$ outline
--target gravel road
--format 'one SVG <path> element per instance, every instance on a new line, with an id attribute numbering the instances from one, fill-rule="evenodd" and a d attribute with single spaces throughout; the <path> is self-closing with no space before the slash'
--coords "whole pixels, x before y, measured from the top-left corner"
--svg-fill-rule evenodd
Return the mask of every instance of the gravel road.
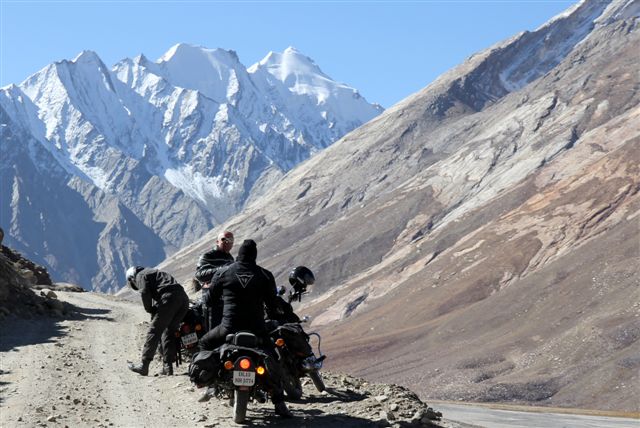
<path id="1" fill-rule="evenodd" d="M 203 391 L 194 388 L 188 381 L 185 364 L 179 368 L 176 376 L 160 376 L 161 362 L 157 360 L 152 363 L 149 377 L 143 377 L 130 372 L 126 366 L 127 360 L 137 361 L 149 318 L 140 304 L 101 294 L 58 292 L 58 298 L 73 310 L 67 320 L 37 317 L 27 320 L 12 318 L 4 319 L 0 328 L 0 427 L 112 427 L 218 427 L 234 426 L 231 409 L 225 401 L 214 399 L 202 403 L 197 401 Z M 415 418 L 416 412 L 426 411 L 427 406 L 408 390 L 395 386 L 373 384 L 347 376 L 326 373 L 327 393 L 317 393 L 309 381 L 304 387 L 304 398 L 288 404 L 296 418 L 284 420 L 275 415 L 271 404 L 250 403 L 247 418 L 251 424 L 287 427 L 322 427 L 331 426 L 352 427 L 375 426 L 428 426 L 461 427 L 465 425 L 443 422 L 433 426 Z"/>

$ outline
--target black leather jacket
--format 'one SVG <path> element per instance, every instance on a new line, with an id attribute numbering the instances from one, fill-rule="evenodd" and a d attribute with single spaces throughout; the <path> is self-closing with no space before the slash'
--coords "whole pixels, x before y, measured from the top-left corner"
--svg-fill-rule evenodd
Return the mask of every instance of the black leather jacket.
<path id="1" fill-rule="evenodd" d="M 196 267 L 196 271 L 195 275 L 196 279 L 202 283 L 209 283 L 217 269 L 234 261 L 233 257 L 231 254 L 215 248 L 213 250 L 206 252 L 200 256 Z"/>
<path id="2" fill-rule="evenodd" d="M 265 307 L 268 314 L 275 313 L 279 307 L 277 300 L 275 280 L 271 272 L 259 266 L 250 260 L 243 260 L 239 257 L 238 261 L 219 269 L 213 277 L 210 293 L 212 300 L 221 297 L 224 303 L 222 321 L 221 323 L 229 333 L 244 330 L 258 334 L 265 333 L 264 313 Z"/>
<path id="3" fill-rule="evenodd" d="M 156 306 L 163 303 L 163 296 L 169 296 L 173 293 L 184 293 L 184 289 L 170 274 L 156 269 L 148 268 L 139 272 L 135 277 L 136 286 L 140 293 L 145 311 L 152 314 L 157 310 Z"/>

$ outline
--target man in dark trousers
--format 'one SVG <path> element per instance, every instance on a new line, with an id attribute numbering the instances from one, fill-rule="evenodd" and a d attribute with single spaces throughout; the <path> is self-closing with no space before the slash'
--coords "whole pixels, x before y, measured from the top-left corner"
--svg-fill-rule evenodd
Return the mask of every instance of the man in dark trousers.
<path id="1" fill-rule="evenodd" d="M 268 313 L 278 311 L 275 280 L 272 273 L 256 264 L 257 251 L 256 243 L 252 240 L 245 240 L 240 248 L 235 262 L 221 268 L 214 274 L 210 291 L 211 298 L 216 299 L 222 298 L 224 303 L 221 323 L 200 339 L 200 348 L 204 350 L 212 350 L 223 344 L 227 334 L 243 331 L 249 331 L 257 336 L 266 344 L 270 343 L 264 320 L 264 311 L 265 305 Z M 281 383 L 282 377 L 280 365 L 270 356 L 265 362 L 273 386 L 272 399 L 277 414 L 284 417 L 292 417 L 284 401 L 284 395 Z M 272 348 L 267 345 L 267 352 L 273 352 Z"/>
<path id="2" fill-rule="evenodd" d="M 205 322 L 205 330 L 208 331 L 220 323 L 222 316 L 222 301 L 220 298 L 212 300 L 209 292 L 212 278 L 215 272 L 222 266 L 232 263 L 234 259 L 230 252 L 233 246 L 234 241 L 234 237 L 232 233 L 228 231 L 224 231 L 218 235 L 215 248 L 202 254 L 197 262 L 195 277 L 202 290 L 201 301 L 202 299 Z"/>
<path id="3" fill-rule="evenodd" d="M 151 314 L 152 318 L 143 349 L 140 364 L 129 363 L 128 367 L 132 371 L 144 376 L 148 375 L 149 365 L 155 354 L 158 344 L 162 340 L 163 367 L 162 374 L 173 375 L 173 363 L 176 353 L 174 333 L 188 310 L 189 300 L 183 288 L 170 274 L 150 268 L 135 266 L 127 269 L 126 273 L 127 283 L 131 288 L 140 292 L 145 311 Z"/>

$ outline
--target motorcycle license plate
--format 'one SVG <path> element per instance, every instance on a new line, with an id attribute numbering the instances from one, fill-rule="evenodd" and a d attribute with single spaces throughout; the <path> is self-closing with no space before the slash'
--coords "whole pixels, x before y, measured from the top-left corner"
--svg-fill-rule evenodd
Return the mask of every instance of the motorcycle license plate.
<path id="1" fill-rule="evenodd" d="M 191 333 L 181 337 L 182 345 L 187 346 L 194 344 L 198 342 L 198 338 L 196 333 Z"/>
<path id="2" fill-rule="evenodd" d="M 233 384 L 237 386 L 253 386 L 255 383 L 255 372 L 251 371 L 233 371 Z"/>

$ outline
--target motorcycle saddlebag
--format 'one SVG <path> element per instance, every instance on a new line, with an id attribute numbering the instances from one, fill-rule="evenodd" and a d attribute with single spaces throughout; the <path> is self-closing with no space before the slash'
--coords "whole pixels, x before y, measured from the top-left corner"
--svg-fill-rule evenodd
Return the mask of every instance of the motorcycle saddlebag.
<path id="1" fill-rule="evenodd" d="M 281 325 L 277 330 L 277 335 L 283 338 L 288 348 L 296 354 L 300 356 L 307 356 L 313 353 L 312 349 L 308 341 L 309 337 L 304 331 L 300 325 L 292 323 Z"/>
<path id="2" fill-rule="evenodd" d="M 216 350 L 212 351 L 201 351 L 196 354 L 189 366 L 189 377 L 192 383 L 196 384 L 198 387 L 208 385 L 217 378 L 221 365 L 218 352 Z"/>

